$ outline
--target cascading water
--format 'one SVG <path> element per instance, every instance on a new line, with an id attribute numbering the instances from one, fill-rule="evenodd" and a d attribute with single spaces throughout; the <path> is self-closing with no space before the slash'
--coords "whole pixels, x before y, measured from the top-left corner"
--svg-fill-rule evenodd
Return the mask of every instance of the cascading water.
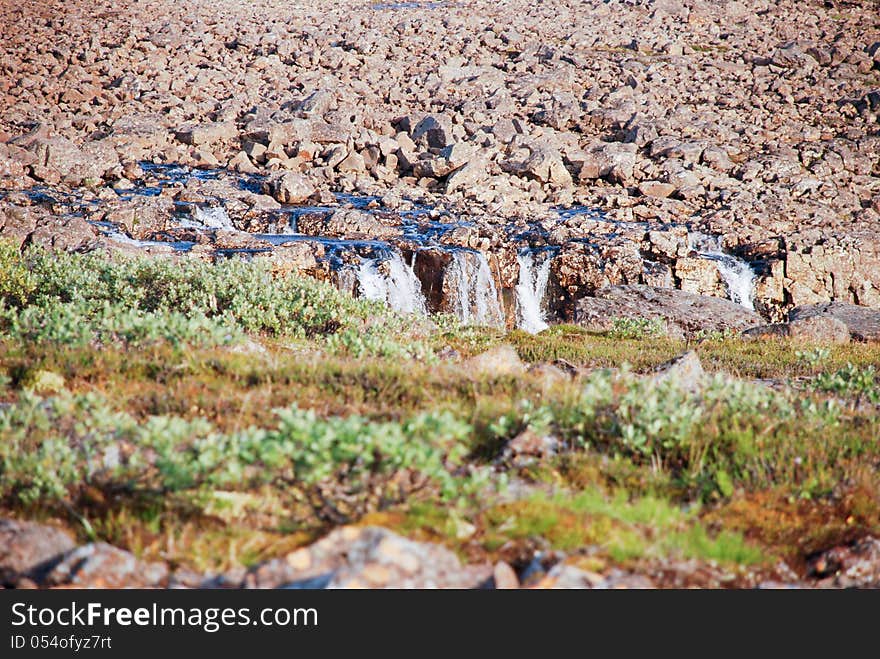
<path id="1" fill-rule="evenodd" d="M 718 272 L 725 284 L 729 299 L 734 302 L 754 312 L 754 302 L 756 273 L 747 262 L 723 251 L 719 237 L 696 232 L 688 232 L 689 247 L 703 257 L 715 262 Z"/>
<path id="2" fill-rule="evenodd" d="M 426 302 L 421 289 L 421 284 L 414 272 L 413 267 L 406 264 L 398 252 L 392 251 L 387 259 L 362 258 L 357 270 L 357 281 L 361 295 L 367 299 L 384 301 L 395 310 L 405 313 L 427 314 Z M 387 270 L 387 275 L 380 270 L 380 264 Z"/>
<path id="3" fill-rule="evenodd" d="M 455 313 L 463 323 L 468 324 L 495 326 L 503 326 L 505 321 L 496 286 L 486 256 L 480 252 L 465 250 L 456 250 L 445 274 L 444 285 L 453 297 Z"/>
<path id="4" fill-rule="evenodd" d="M 226 230 L 235 231 L 236 229 L 223 206 L 209 207 L 193 206 L 192 213 L 193 222 L 201 226 Z"/>
<path id="5" fill-rule="evenodd" d="M 535 270 L 536 252 L 526 249 L 518 252 L 519 276 L 518 283 L 515 289 L 517 305 L 517 327 L 530 333 L 535 334 L 549 327 L 545 319 L 542 303 L 546 292 L 552 259 L 549 254 Z"/>
<path id="6" fill-rule="evenodd" d="M 360 292 L 363 297 L 370 300 L 376 300 L 386 302 L 388 301 L 388 287 L 385 279 L 378 270 L 378 264 L 376 260 L 372 259 L 363 259 L 360 264 L 357 270 L 357 279 Z"/>

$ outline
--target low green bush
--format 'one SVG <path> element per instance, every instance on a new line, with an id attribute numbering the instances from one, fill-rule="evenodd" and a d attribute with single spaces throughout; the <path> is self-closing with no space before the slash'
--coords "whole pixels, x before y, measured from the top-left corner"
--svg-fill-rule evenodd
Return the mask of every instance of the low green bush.
<path id="1" fill-rule="evenodd" d="M 227 434 L 220 433 L 204 418 L 189 420 L 171 416 L 153 416 L 141 424 L 128 414 L 114 412 L 105 400 L 93 394 L 81 395 L 64 394 L 46 399 L 25 391 L 17 402 L 0 409 L 0 497 L 28 503 L 74 499 L 84 485 L 112 492 L 180 492 L 203 488 L 246 489 L 269 485 L 304 499 L 319 516 L 335 521 L 347 520 L 401 501 L 419 490 L 435 491 L 447 499 L 468 494 L 479 481 L 455 473 L 464 463 L 471 426 L 448 413 L 418 415 L 402 422 L 374 422 L 359 416 L 320 418 L 313 412 L 293 407 L 275 410 L 277 425 L 269 428 L 251 428 Z"/>
<path id="2" fill-rule="evenodd" d="M 811 381 L 812 388 L 818 391 L 836 394 L 843 396 L 863 396 L 870 402 L 875 404 L 880 403 L 880 383 L 878 383 L 876 368 L 872 365 L 861 367 L 848 363 L 846 366 L 833 372 L 825 372 L 817 374 Z"/>
<path id="3" fill-rule="evenodd" d="M 608 334 L 611 338 L 622 339 L 634 339 L 657 338 L 665 335 L 665 329 L 662 321 L 656 318 L 614 318 Z"/>
<path id="4" fill-rule="evenodd" d="M 25 343 L 44 342 L 77 345 L 115 341 L 136 347 L 163 340 L 176 345 L 219 345 L 237 340 L 244 332 L 299 339 L 322 338 L 341 333 L 329 346 L 334 350 L 356 356 L 371 355 L 429 357 L 430 351 L 424 344 L 409 341 L 409 322 L 379 303 L 356 299 L 323 282 L 296 275 L 274 275 L 268 263 L 228 259 L 213 264 L 193 258 L 175 260 L 144 257 L 111 257 L 101 254 L 51 253 L 35 247 L 21 253 L 7 244 L 0 249 L 0 330 L 8 337 Z"/>

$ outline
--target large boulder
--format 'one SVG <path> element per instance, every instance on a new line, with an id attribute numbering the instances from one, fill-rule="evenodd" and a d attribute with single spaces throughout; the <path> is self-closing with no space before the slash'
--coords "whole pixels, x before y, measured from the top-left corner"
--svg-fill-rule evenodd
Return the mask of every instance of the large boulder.
<path id="1" fill-rule="evenodd" d="M 789 338 L 796 342 L 820 344 L 825 345 L 850 343 L 850 331 L 844 322 L 832 316 L 824 315 L 817 315 L 798 318 L 787 323 L 779 323 L 751 328 L 743 332 L 743 337 L 749 339 L 759 339 L 779 337 Z"/>
<path id="2" fill-rule="evenodd" d="M 104 220 L 118 225 L 128 233 L 132 238 L 143 239 L 170 228 L 172 216 L 175 210 L 175 203 L 166 197 L 135 196 L 126 200 L 121 199 L 113 203 L 104 216 Z"/>
<path id="3" fill-rule="evenodd" d="M 880 341 L 880 310 L 842 302 L 827 302 L 818 304 L 800 306 L 793 309 L 789 312 L 789 321 L 799 321 L 810 318 L 830 317 L 842 322 L 849 331 L 851 338 L 858 341 Z"/>
<path id="4" fill-rule="evenodd" d="M 304 202 L 316 192 L 316 188 L 306 175 L 295 172 L 280 172 L 267 178 L 263 184 L 263 192 L 270 195 L 281 204 L 296 204 Z"/>
<path id="5" fill-rule="evenodd" d="M 758 315 L 731 301 L 714 297 L 700 295 L 670 288 L 662 288 L 643 285 L 622 285 L 602 288 L 596 291 L 596 296 L 581 298 L 576 305 L 574 321 L 586 327 L 604 330 L 610 329 L 615 318 L 646 319 L 657 319 L 665 321 L 668 333 L 672 336 L 692 337 L 702 332 L 742 331 L 750 327 L 761 324 L 762 320 Z"/>
<path id="6" fill-rule="evenodd" d="M 36 227 L 37 221 L 37 216 L 30 207 L 22 206 L 4 201 L 0 205 L 0 238 L 19 248 L 22 247 Z"/>

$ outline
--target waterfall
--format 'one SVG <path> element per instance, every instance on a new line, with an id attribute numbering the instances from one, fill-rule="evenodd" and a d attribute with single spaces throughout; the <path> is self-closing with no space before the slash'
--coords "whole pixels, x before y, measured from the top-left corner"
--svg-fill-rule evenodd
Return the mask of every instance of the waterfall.
<path id="1" fill-rule="evenodd" d="M 535 271 L 535 253 L 526 249 L 519 252 L 517 258 L 519 266 L 519 278 L 515 289 L 517 305 L 517 327 L 533 334 L 548 328 L 542 307 L 542 302 L 545 295 L 549 277 L 552 258 L 548 255 Z"/>
<path id="2" fill-rule="evenodd" d="M 723 251 L 719 236 L 711 236 L 698 232 L 688 232 L 689 247 L 703 257 L 714 261 L 719 274 L 724 282 L 730 300 L 754 312 L 754 302 L 756 273 L 747 262 Z"/>
<path id="3" fill-rule="evenodd" d="M 210 207 L 192 206 L 192 213 L 193 221 L 199 225 L 206 227 L 226 230 L 235 231 L 236 229 L 223 206 Z"/>
<path id="4" fill-rule="evenodd" d="M 357 279 L 361 295 L 365 298 L 371 300 L 388 301 L 388 288 L 386 280 L 379 271 L 377 261 L 373 259 L 363 259 L 360 264 L 357 270 Z"/>
<path id="5" fill-rule="evenodd" d="M 392 308 L 405 313 L 417 313 L 427 315 L 426 301 L 422 292 L 421 283 L 414 272 L 413 265 L 407 265 L 398 252 L 393 252 L 388 262 L 389 275 L 388 282 L 388 301 Z"/>
<path id="6" fill-rule="evenodd" d="M 456 250 L 445 274 L 444 284 L 453 300 L 455 313 L 464 324 L 503 326 L 505 321 L 495 282 L 485 255 L 478 251 Z"/>
<path id="7" fill-rule="evenodd" d="M 357 270 L 357 281 L 361 295 L 367 299 L 383 301 L 394 309 L 403 313 L 415 313 L 426 315 L 427 309 L 420 282 L 415 274 L 412 266 L 405 263 L 400 253 L 392 251 L 387 259 L 373 258 L 362 258 Z"/>

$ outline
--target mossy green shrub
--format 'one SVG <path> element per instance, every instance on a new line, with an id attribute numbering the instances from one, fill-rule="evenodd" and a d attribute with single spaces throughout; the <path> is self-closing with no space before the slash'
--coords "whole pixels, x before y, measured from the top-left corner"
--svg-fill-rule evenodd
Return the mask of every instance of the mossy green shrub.
<path id="1" fill-rule="evenodd" d="M 821 372 L 812 379 L 811 384 L 816 391 L 831 393 L 843 396 L 852 396 L 863 397 L 873 404 L 880 403 L 880 384 L 875 366 L 871 365 L 859 367 L 849 363 L 846 366 L 833 372 Z"/>
<path id="2" fill-rule="evenodd" d="M 23 259 L 17 247 L 6 241 L 0 241 L 0 305 L 21 305 L 25 304 L 36 287 L 36 281 Z"/>
<path id="3" fill-rule="evenodd" d="M 85 485 L 116 493 L 172 493 L 214 488 L 244 490 L 269 485 L 309 504 L 320 517 L 333 521 L 347 520 L 400 501 L 420 490 L 434 492 L 446 499 L 466 495 L 478 480 L 458 474 L 467 452 L 467 439 L 472 427 L 448 413 L 418 415 L 405 421 L 374 422 L 359 416 L 319 418 L 314 412 L 293 407 L 275 410 L 275 427 L 247 429 L 227 434 L 217 432 L 212 423 L 202 418 L 187 420 L 172 416 L 154 416 L 141 423 L 126 413 L 115 412 L 100 396 L 63 394 L 46 399 L 25 391 L 15 403 L 0 409 L 0 497 L 30 503 L 74 500 Z"/>
<path id="4" fill-rule="evenodd" d="M 566 401 L 521 405 L 492 426 L 496 433 L 509 437 L 531 426 L 530 419 L 535 419 L 534 433 L 555 433 L 568 451 L 583 449 L 620 456 L 671 475 L 685 490 L 703 498 L 731 495 L 736 487 L 758 488 L 783 486 L 802 496 L 815 496 L 830 492 L 859 460 L 879 460 L 878 428 L 849 417 L 835 403 L 778 392 L 763 386 L 717 375 L 696 391 L 678 385 L 675 381 L 661 381 L 600 369 L 586 379 L 581 394 Z"/>
<path id="5" fill-rule="evenodd" d="M 608 334 L 611 338 L 622 339 L 634 339 L 657 338 L 665 335 L 665 329 L 662 321 L 656 318 L 614 318 Z"/>
<path id="6" fill-rule="evenodd" d="M 320 338 L 342 332 L 330 347 L 357 356 L 364 354 L 426 356 L 431 351 L 422 343 L 414 342 L 407 336 L 409 323 L 379 303 L 355 299 L 327 284 L 307 277 L 273 274 L 268 263 L 228 259 L 213 264 L 195 258 L 173 259 L 51 253 L 41 249 L 27 249 L 22 255 L 6 246 L 0 253 L 0 263 L 7 267 L 0 279 L 0 330 L 9 337 L 25 342 L 43 341 L 64 344 L 117 341 L 136 346 L 163 340 L 176 344 L 214 345 L 236 341 L 244 332 L 301 339 Z"/>

